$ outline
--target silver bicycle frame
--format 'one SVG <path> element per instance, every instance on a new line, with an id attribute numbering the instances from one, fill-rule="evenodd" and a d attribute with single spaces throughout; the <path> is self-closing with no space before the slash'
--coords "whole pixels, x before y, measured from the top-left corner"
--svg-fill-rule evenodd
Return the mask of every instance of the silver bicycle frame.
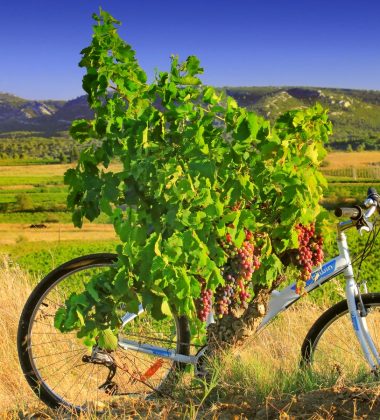
<path id="1" fill-rule="evenodd" d="M 346 280 L 346 290 L 345 290 L 348 308 L 350 315 L 354 331 L 362 349 L 364 355 L 372 371 L 377 371 L 380 364 L 380 359 L 379 354 L 368 330 L 366 319 L 366 317 L 360 315 L 360 309 L 358 309 L 357 300 L 359 293 L 358 287 L 354 279 L 354 275 L 349 253 L 349 251 L 346 236 L 343 231 L 338 231 L 338 235 L 337 242 L 340 255 L 343 255 L 348 264 L 346 268 L 343 272 Z"/>
<path id="2" fill-rule="evenodd" d="M 339 255 L 313 271 L 309 280 L 306 281 L 305 291 L 309 293 L 343 272 L 346 280 L 346 287 L 345 292 L 353 328 L 362 350 L 371 370 L 376 371 L 380 365 L 380 357 L 371 337 L 367 327 L 366 318 L 361 316 L 358 309 L 356 299 L 359 295 L 359 291 L 355 280 L 348 247 L 347 240 L 344 230 L 354 226 L 353 221 L 343 222 L 338 224 L 338 230 L 337 243 L 339 251 Z M 296 282 L 279 291 L 275 289 L 271 294 L 267 312 L 258 328 L 258 331 L 262 330 L 277 315 L 296 302 L 301 296 L 296 293 Z M 196 364 L 198 360 L 198 356 L 189 356 L 178 354 L 173 350 L 121 338 L 119 341 L 119 345 L 126 350 L 132 350 L 161 357 L 183 363 L 192 364 Z M 130 313 L 125 314 L 122 318 L 123 326 L 145 311 L 140 304 L 138 314 Z M 208 324 L 214 322 L 211 313 L 207 320 Z"/>

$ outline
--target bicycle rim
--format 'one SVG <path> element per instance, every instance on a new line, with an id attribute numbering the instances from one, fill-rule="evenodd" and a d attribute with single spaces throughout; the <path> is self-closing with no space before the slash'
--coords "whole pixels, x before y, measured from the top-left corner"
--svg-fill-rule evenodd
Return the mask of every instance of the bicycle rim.
<path id="1" fill-rule="evenodd" d="M 347 305 L 337 304 L 337 312 L 332 309 L 330 318 L 321 321 L 319 326 L 317 321 L 314 333 L 314 337 L 310 338 L 308 343 L 303 345 L 303 357 L 307 364 L 312 368 L 313 372 L 331 381 L 341 380 L 347 383 L 355 383 L 371 381 L 375 378 L 365 357 L 354 331 L 349 313 L 348 312 Z M 380 299 L 376 298 L 375 300 L 370 302 L 365 300 L 365 306 L 368 312 L 366 320 L 370 334 L 375 345 L 378 350 L 380 349 Z"/>
<path id="2" fill-rule="evenodd" d="M 121 397 L 135 395 L 146 397 L 162 389 L 169 389 L 168 384 L 174 380 L 174 375 L 179 366 L 173 361 L 135 351 L 119 348 L 111 353 L 101 353 L 109 361 L 105 364 L 89 362 L 92 350 L 83 345 L 82 341 L 76 337 L 76 333 L 62 333 L 54 327 L 54 316 L 57 309 L 62 306 L 72 292 L 80 293 L 93 276 L 110 269 L 111 263 L 102 264 L 97 263 L 78 268 L 57 276 L 40 295 L 32 310 L 25 311 L 31 315 L 27 321 L 28 326 L 26 340 L 27 363 L 22 363 L 24 371 L 29 377 L 29 382 L 35 383 L 33 387 L 37 395 L 47 395 L 45 402 L 52 406 L 62 406 L 77 411 L 102 411 L 108 407 L 114 407 Z M 180 352 L 184 349 L 182 342 L 187 337 L 181 337 L 182 323 L 175 317 L 169 317 L 162 321 L 156 321 L 146 311 L 126 325 L 121 335 L 126 338 Z M 26 365 L 31 367 L 31 372 L 25 372 Z"/>

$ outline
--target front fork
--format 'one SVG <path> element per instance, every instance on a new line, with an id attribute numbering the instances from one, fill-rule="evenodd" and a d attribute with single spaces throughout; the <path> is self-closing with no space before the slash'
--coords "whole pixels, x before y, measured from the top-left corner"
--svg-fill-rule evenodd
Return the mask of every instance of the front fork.
<path id="1" fill-rule="evenodd" d="M 362 349 L 364 356 L 372 371 L 377 373 L 380 365 L 380 357 L 378 352 L 369 332 L 366 320 L 367 311 L 363 308 L 358 307 L 357 302 L 357 298 L 360 297 L 360 292 L 354 279 L 354 275 L 348 248 L 346 235 L 342 231 L 338 231 L 338 235 L 337 242 L 340 255 L 344 257 L 347 262 L 347 266 L 343 273 L 346 280 L 346 297 L 351 320 L 354 331 Z"/>

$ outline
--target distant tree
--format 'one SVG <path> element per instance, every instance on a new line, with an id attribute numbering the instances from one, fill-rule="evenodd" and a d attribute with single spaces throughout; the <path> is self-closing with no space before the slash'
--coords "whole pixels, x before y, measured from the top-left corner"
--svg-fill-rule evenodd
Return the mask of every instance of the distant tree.
<path id="1" fill-rule="evenodd" d="M 71 150 L 71 159 L 72 163 L 73 161 L 77 161 L 79 158 L 79 151 L 77 147 L 78 146 L 73 146 L 73 148 Z"/>
<path id="2" fill-rule="evenodd" d="M 58 158 L 60 163 L 64 163 L 68 160 L 67 159 L 66 155 L 62 152 L 60 152 Z"/>
<path id="3" fill-rule="evenodd" d="M 0 203 L 0 211 L 4 213 L 7 213 L 9 209 L 9 203 Z"/>
<path id="4" fill-rule="evenodd" d="M 361 143 L 357 148 L 356 150 L 359 152 L 361 152 L 365 150 L 366 148 L 366 147 L 365 143 Z"/>
<path id="5" fill-rule="evenodd" d="M 350 145 L 352 144 L 348 144 L 347 148 L 346 149 L 347 152 L 352 152 L 353 150 L 352 146 Z"/>
<path id="6" fill-rule="evenodd" d="M 30 210 L 33 208 L 33 203 L 29 195 L 25 193 L 21 193 L 17 195 L 16 196 L 16 204 L 17 210 L 21 211 Z"/>

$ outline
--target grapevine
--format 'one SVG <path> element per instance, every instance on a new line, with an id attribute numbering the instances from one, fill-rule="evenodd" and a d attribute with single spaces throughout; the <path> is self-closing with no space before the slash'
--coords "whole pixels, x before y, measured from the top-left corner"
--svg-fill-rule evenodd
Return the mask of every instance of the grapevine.
<path id="1" fill-rule="evenodd" d="M 71 136 L 82 145 L 78 166 L 65 172 L 65 183 L 69 186 L 68 207 L 72 212 L 74 225 L 80 227 L 85 219 L 93 221 L 101 214 L 108 215 L 120 240 L 117 248 L 118 260 L 113 272 L 107 276 L 92 279 L 85 291 L 68 297 L 65 308 L 61 308 L 56 317 L 56 327 L 64 331 L 78 330 L 80 336 L 95 344 L 100 330 L 112 330 L 116 335 L 121 327 L 117 309 L 121 306 L 130 312 L 137 312 L 140 303 L 158 319 L 166 315 L 170 309 L 191 319 L 194 330 L 203 328 L 203 323 L 213 305 L 221 323 L 238 308 L 248 311 L 261 289 L 267 294 L 283 275 L 285 269 L 280 257 L 288 251 L 298 247 L 298 233 L 294 233 L 296 225 L 308 226 L 316 220 L 315 231 L 320 232 L 326 218 L 319 204 L 326 181 L 317 169 L 325 155 L 324 143 L 332 129 L 326 111 L 319 105 L 305 109 L 286 112 L 273 123 L 241 107 L 221 90 L 203 85 L 200 78 L 203 70 L 197 57 L 191 56 L 181 63 L 178 57 L 172 56 L 169 71 L 158 72 L 151 84 L 137 61 L 133 49 L 117 35 L 119 22 L 103 10 L 94 17 L 96 23 L 91 44 L 83 50 L 80 66 L 87 69 L 82 83 L 95 118 L 75 121 L 71 129 Z M 312 264 L 321 260 L 320 241 L 313 239 L 301 247 L 308 247 Z M 302 279 L 310 271 L 309 263 L 302 258 Z M 109 164 L 116 160 L 123 166 L 116 169 Z"/>

